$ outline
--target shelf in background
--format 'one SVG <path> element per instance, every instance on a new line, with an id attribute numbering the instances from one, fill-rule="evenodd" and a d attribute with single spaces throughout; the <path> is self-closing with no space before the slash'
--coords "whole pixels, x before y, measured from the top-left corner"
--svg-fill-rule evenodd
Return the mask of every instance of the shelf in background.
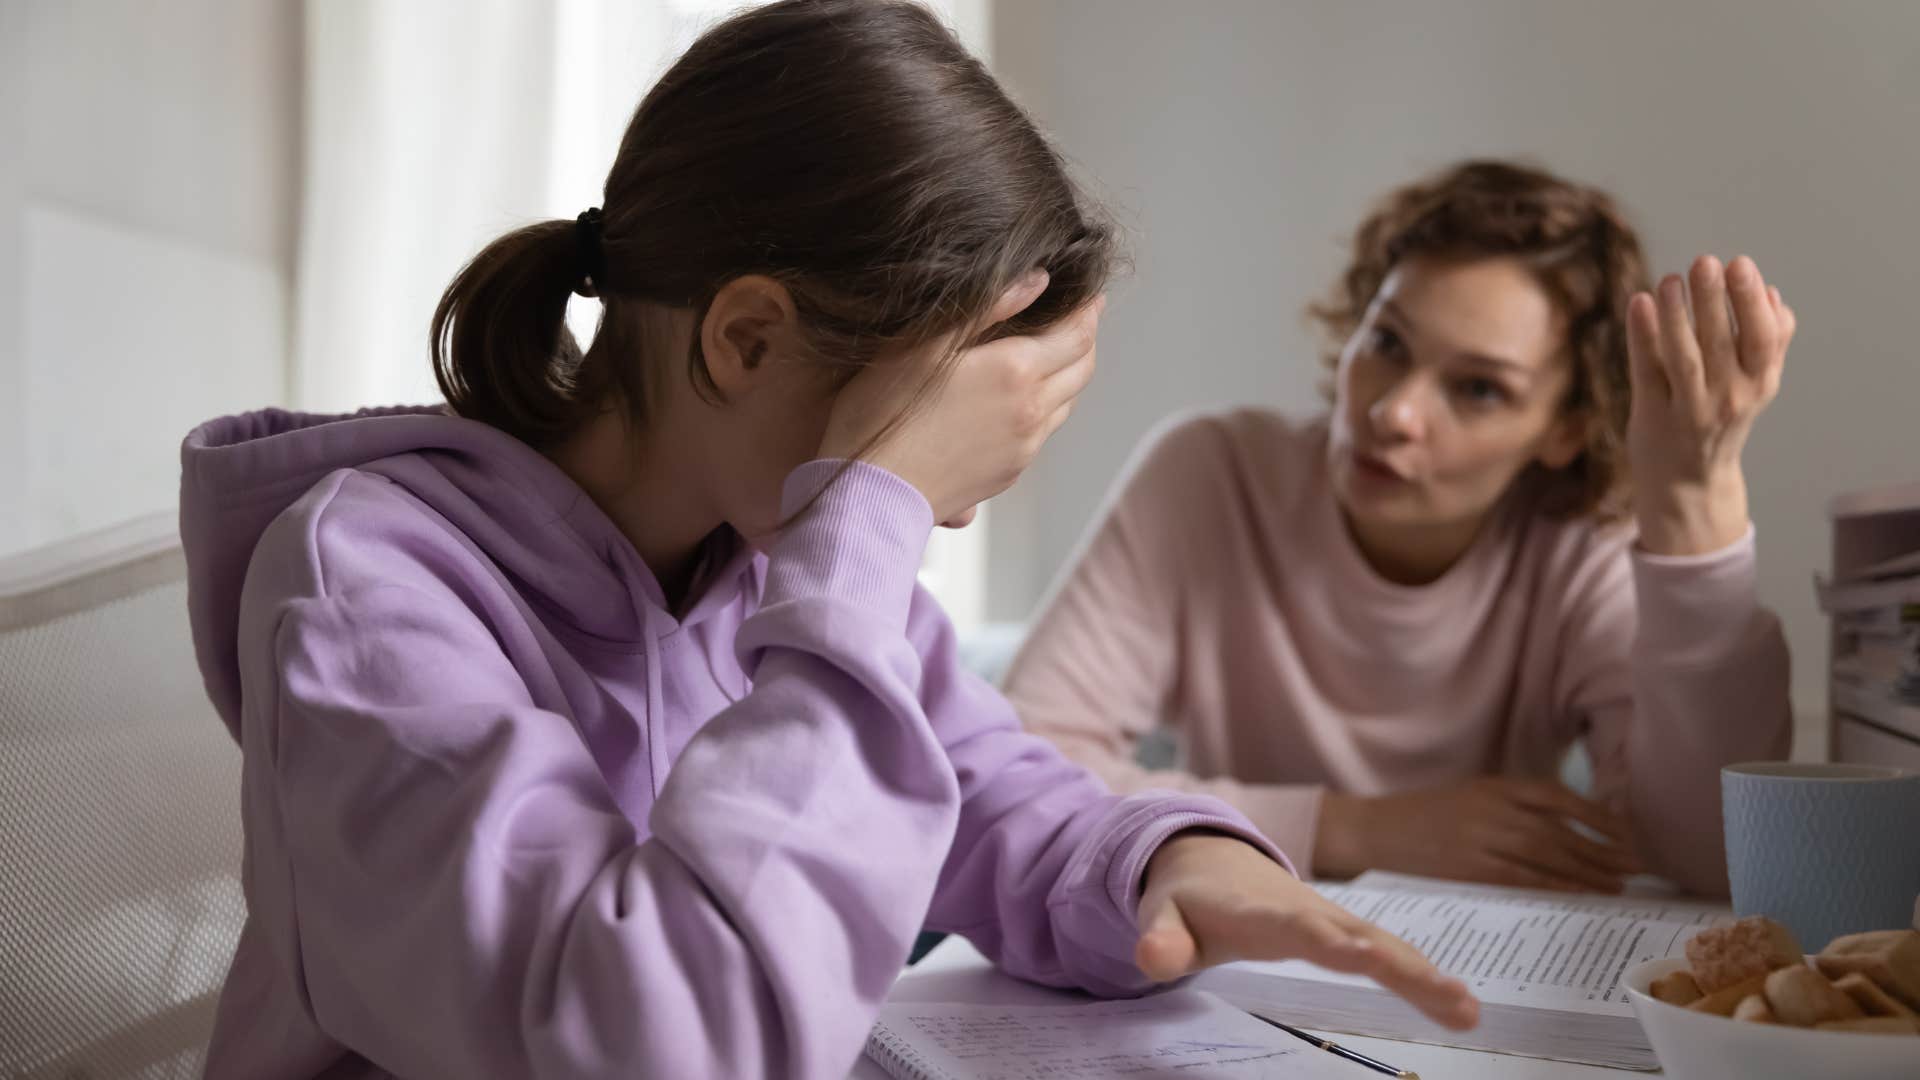
<path id="1" fill-rule="evenodd" d="M 1832 530 L 1830 581 L 1847 582 L 1874 568 L 1920 552 L 1920 481 L 1840 494 L 1829 500 Z M 1829 669 L 1829 760 L 1902 765 L 1920 769 L 1920 709 L 1845 681 Z M 1844 589 L 1863 601 L 1871 591 L 1874 606 L 1894 601 L 1901 587 L 1896 581 L 1857 584 Z M 1842 639 L 1838 626 L 1829 627 L 1829 662 L 1841 655 Z"/>
<path id="2" fill-rule="evenodd" d="M 1839 716 L 1850 715 L 1894 734 L 1920 741 L 1920 706 L 1908 705 L 1879 696 L 1844 683 L 1836 683 L 1833 687 L 1833 702 Z"/>
<path id="3" fill-rule="evenodd" d="M 1843 716 L 1837 716 L 1834 721 L 1832 737 L 1835 761 L 1897 767 L 1920 772 L 1920 742 L 1902 738 L 1873 725 Z"/>
<path id="4" fill-rule="evenodd" d="M 1852 492 L 1835 496 L 1829 503 L 1829 515 L 1836 519 L 1872 516 L 1920 511 L 1920 482 Z"/>

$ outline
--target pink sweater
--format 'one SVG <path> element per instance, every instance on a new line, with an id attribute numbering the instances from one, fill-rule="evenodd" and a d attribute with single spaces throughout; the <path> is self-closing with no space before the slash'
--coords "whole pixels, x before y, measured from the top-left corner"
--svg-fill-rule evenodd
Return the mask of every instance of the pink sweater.
<path id="1" fill-rule="evenodd" d="M 1449 573 L 1426 587 L 1400 587 L 1376 575 L 1350 540 L 1328 483 L 1325 422 L 1301 425 L 1265 411 L 1244 410 L 1184 420 L 1150 441 L 1042 613 L 1009 673 L 1006 690 L 1028 725 L 1124 792 L 1153 786 L 1216 794 L 1242 810 L 1303 869 L 1311 867 L 1320 801 L 1328 788 L 1367 796 L 1455 784 L 1483 773 L 1551 777 L 1571 743 L 1585 737 L 1594 765 L 1597 797 L 1629 813 L 1642 854 L 1655 870 L 1698 892 L 1726 890 L 1717 769 L 1731 761 L 1785 757 L 1791 738 L 1787 650 L 1776 618 L 1756 602 L 1753 536 L 1710 556 L 1665 559 L 1636 550 L 1632 529 L 1511 510 L 1496 517 Z M 1160 724 L 1177 733 L 1188 771 L 1150 771 L 1133 763 L 1137 740 Z"/>

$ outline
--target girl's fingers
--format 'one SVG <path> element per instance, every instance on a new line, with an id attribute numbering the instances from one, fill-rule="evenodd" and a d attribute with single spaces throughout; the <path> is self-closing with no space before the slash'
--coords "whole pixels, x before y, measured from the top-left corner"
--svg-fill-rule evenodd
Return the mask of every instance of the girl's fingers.
<path id="1" fill-rule="evenodd" d="M 1135 962 L 1143 974 L 1156 981 L 1169 981 L 1180 977 L 1193 970 L 1199 964 L 1199 947 L 1176 903 L 1169 899 L 1159 900 L 1159 907 L 1148 920 L 1136 945 Z"/>
<path id="2" fill-rule="evenodd" d="M 1355 933 L 1325 912 L 1311 910 L 1255 908 L 1234 922 L 1239 939 L 1227 944 L 1234 954 L 1256 959 L 1281 959 L 1300 958 L 1336 970 L 1365 973 L 1364 965 L 1371 963 L 1371 944 L 1366 935 Z"/>
<path id="3" fill-rule="evenodd" d="M 1474 1026 L 1478 1019 L 1479 1003 L 1463 982 L 1442 972 L 1412 945 L 1376 926 L 1361 922 L 1373 958 L 1371 969 L 1359 972 L 1372 978 L 1382 986 L 1404 998 L 1435 1021 L 1449 1028 L 1461 1030 Z"/>
<path id="4" fill-rule="evenodd" d="M 1478 1017 L 1478 1004 L 1463 983 L 1440 972 L 1425 956 L 1405 941 L 1331 903 L 1322 902 L 1308 909 L 1253 911 L 1234 921 L 1248 939 L 1228 943 L 1231 955 L 1265 959 L 1303 959 L 1329 969 L 1366 976 L 1405 999 L 1438 1022 L 1453 1028 L 1471 1027 Z"/>
<path id="5" fill-rule="evenodd" d="M 993 326 L 1012 318 L 1025 310 L 1044 293 L 1050 281 L 1050 277 L 1044 269 L 1034 268 L 1005 290 L 988 315 L 986 325 Z"/>
<path id="6" fill-rule="evenodd" d="M 1089 384 L 1095 372 L 1096 366 L 1097 348 L 1090 347 L 1085 353 L 1068 365 L 1046 377 L 1039 389 L 1041 407 L 1051 412 L 1071 403 Z"/>
<path id="7" fill-rule="evenodd" d="M 1031 337 L 1002 339 L 981 348 L 1026 348 L 1035 374 L 1042 378 L 1049 378 L 1078 362 L 1094 349 L 1100 317 L 1105 305 L 1104 294 Z"/>
<path id="8" fill-rule="evenodd" d="M 1042 440 L 1049 439 L 1066 422 L 1074 408 L 1077 399 L 1071 399 L 1056 407 L 1045 423 L 1040 434 Z"/>
<path id="9" fill-rule="evenodd" d="M 1195 898 L 1205 909 L 1196 915 L 1207 927 L 1208 941 L 1199 941 L 1174 903 L 1164 900 L 1145 923 L 1146 929 L 1136 947 L 1136 964 L 1150 977 L 1164 982 L 1206 965 L 1235 959 L 1304 960 L 1332 970 L 1369 977 L 1440 1023 L 1456 1029 L 1474 1026 L 1479 1005 L 1465 985 L 1439 971 L 1413 946 L 1302 887 L 1292 900 L 1238 905 L 1205 896 Z"/>
<path id="10" fill-rule="evenodd" d="M 1702 364 L 1704 384 L 1710 394 L 1725 385 L 1737 367 L 1734 330 L 1729 315 L 1728 300 L 1723 268 L 1717 259 L 1710 255 L 1702 255 L 1693 262 L 1689 277 L 1692 318 Z"/>

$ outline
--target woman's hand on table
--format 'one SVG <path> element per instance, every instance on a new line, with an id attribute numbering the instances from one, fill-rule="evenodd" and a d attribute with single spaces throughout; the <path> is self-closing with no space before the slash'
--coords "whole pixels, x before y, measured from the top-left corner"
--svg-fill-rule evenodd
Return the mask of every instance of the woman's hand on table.
<path id="1" fill-rule="evenodd" d="M 1372 798 L 1328 792 L 1324 798 L 1316 838 L 1314 873 L 1343 879 L 1373 869 L 1517 887 L 1579 892 L 1619 893 L 1626 877 L 1645 870 L 1630 846 L 1628 825 L 1607 808 L 1577 794 L 1554 780 L 1485 776 L 1458 786 Z"/>

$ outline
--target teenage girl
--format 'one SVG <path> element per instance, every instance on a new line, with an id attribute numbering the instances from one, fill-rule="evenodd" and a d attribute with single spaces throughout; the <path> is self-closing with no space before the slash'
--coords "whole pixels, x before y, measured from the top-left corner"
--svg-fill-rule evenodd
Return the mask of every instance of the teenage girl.
<path id="1" fill-rule="evenodd" d="M 702 37 L 638 107 L 607 179 L 603 209 L 516 230 L 487 246 L 453 281 L 433 318 L 433 358 L 448 407 L 319 417 L 272 411 L 214 421 L 188 437 L 182 516 L 197 650 L 215 704 L 242 746 L 247 922 L 222 999 L 207 1072 L 212 1077 L 844 1077 L 921 926 L 964 934 L 1010 973 L 1120 995 L 1227 958 L 1297 956 L 1374 977 L 1448 1024 L 1472 1023 L 1473 998 L 1406 945 L 1316 896 L 1242 816 L 1212 798 L 1162 793 L 1119 797 L 1019 726 L 1006 701 L 958 665 L 951 626 L 914 579 L 931 528 L 959 524 L 1025 467 L 1090 377 L 1111 239 L 1029 121 L 925 9 L 876 0 L 791 0 L 734 17 Z M 583 352 L 562 321 L 575 292 L 604 305 L 597 333 Z"/>

